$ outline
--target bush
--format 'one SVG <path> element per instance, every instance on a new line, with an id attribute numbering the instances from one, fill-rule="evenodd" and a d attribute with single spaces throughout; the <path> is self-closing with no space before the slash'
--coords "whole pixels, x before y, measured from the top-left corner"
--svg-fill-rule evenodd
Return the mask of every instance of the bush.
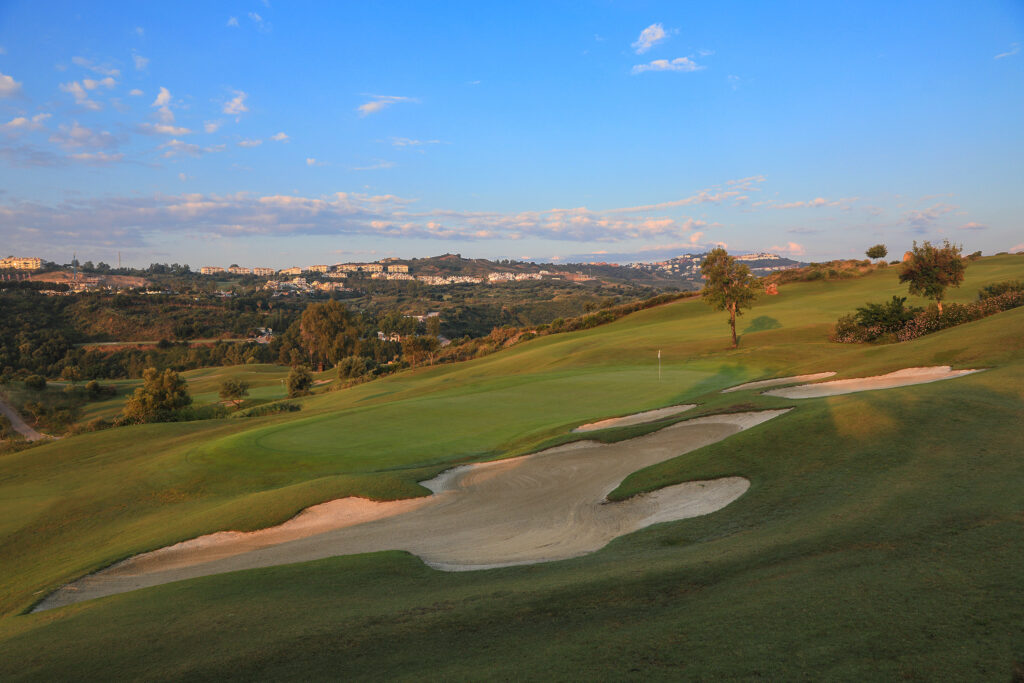
<path id="1" fill-rule="evenodd" d="M 310 368 L 306 366 L 301 365 L 293 368 L 288 375 L 287 382 L 288 396 L 291 398 L 308 394 L 313 383 L 313 379 Z"/>
<path id="2" fill-rule="evenodd" d="M 37 374 L 33 374 L 25 378 L 24 385 L 29 389 L 36 391 L 43 391 L 46 387 L 46 382 L 45 378 Z"/>
<path id="3" fill-rule="evenodd" d="M 255 407 L 235 413 L 235 417 L 248 418 L 259 417 L 276 414 L 296 412 L 301 410 L 301 405 L 290 402 L 277 402 L 269 404 Z"/>
<path id="4" fill-rule="evenodd" d="M 348 356 L 343 358 L 338 362 L 337 367 L 338 376 L 340 380 L 345 380 L 359 377 L 372 371 L 375 365 L 374 361 L 360 356 Z"/>
<path id="5" fill-rule="evenodd" d="M 1007 292 L 1020 292 L 1024 291 L 1024 284 L 1019 281 L 1005 281 L 982 287 L 978 294 L 978 299 L 981 300 L 998 296 Z"/>

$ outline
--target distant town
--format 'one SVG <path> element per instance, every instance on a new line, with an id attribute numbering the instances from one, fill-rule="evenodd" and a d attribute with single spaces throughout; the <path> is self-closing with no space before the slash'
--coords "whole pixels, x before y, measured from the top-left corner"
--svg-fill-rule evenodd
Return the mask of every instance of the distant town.
<path id="1" fill-rule="evenodd" d="M 71 263 L 61 265 L 40 257 L 9 256 L 0 260 L 0 280 L 27 280 L 59 284 L 43 293 L 58 294 L 103 289 L 111 290 L 136 289 L 158 293 L 143 276 L 153 274 L 208 277 L 212 281 L 229 280 L 246 281 L 280 296 L 356 291 L 357 283 L 371 281 L 417 282 L 425 286 L 487 285 L 546 280 L 581 283 L 597 280 L 622 281 L 650 280 L 654 283 L 699 283 L 702 254 L 685 254 L 659 262 L 622 264 L 606 262 L 591 262 L 559 266 L 520 261 L 490 261 L 483 259 L 464 259 L 457 253 L 419 259 L 384 258 L 376 262 L 317 264 L 276 269 L 272 267 L 231 265 L 227 266 L 203 265 L 196 272 L 187 265 L 152 264 L 149 269 L 114 268 L 104 263 L 80 262 L 73 258 Z M 737 255 L 758 276 L 804 264 L 770 253 Z"/>

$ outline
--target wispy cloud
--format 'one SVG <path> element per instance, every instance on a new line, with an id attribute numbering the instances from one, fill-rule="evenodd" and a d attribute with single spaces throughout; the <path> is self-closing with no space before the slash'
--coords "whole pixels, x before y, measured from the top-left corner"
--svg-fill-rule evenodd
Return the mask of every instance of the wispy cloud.
<path id="1" fill-rule="evenodd" d="M 787 209 L 808 208 L 848 208 L 850 205 L 859 200 L 859 197 L 842 198 L 833 200 L 819 197 L 813 199 L 779 203 L 775 201 L 755 202 L 752 206 L 759 207 L 763 207 L 769 209 L 778 209 L 783 210 Z"/>
<path id="2" fill-rule="evenodd" d="M 959 230 L 980 231 L 988 230 L 988 226 L 972 221 L 960 226 Z"/>
<path id="3" fill-rule="evenodd" d="M 133 53 L 133 59 L 136 70 L 140 71 L 145 70 L 148 66 L 150 59 L 135 53 Z"/>
<path id="4" fill-rule="evenodd" d="M 119 162 L 124 159 L 123 153 L 88 152 L 70 153 L 69 158 L 79 162 L 97 165 L 102 165 Z"/>
<path id="5" fill-rule="evenodd" d="M 232 27 L 236 28 L 239 27 L 239 22 L 236 16 L 231 16 L 226 23 L 226 27 Z"/>
<path id="6" fill-rule="evenodd" d="M 160 145 L 159 149 L 163 150 L 162 156 L 166 158 L 170 158 L 178 156 L 187 156 L 198 157 L 204 154 L 215 153 L 224 151 L 225 145 L 219 145 L 203 147 L 197 144 L 185 142 L 175 138 L 167 142 Z"/>
<path id="7" fill-rule="evenodd" d="M 224 114 L 231 115 L 239 115 L 249 111 L 245 102 L 248 96 L 244 91 L 234 90 L 234 97 L 224 104 L 222 110 Z"/>
<path id="8" fill-rule="evenodd" d="M 790 241 L 784 246 L 777 245 L 769 247 L 768 251 L 777 254 L 785 254 L 791 256 L 803 256 L 806 252 L 805 247 L 795 242 Z"/>
<path id="9" fill-rule="evenodd" d="M 174 136 L 187 135 L 191 134 L 192 130 L 186 127 L 178 126 L 172 124 L 160 123 L 142 123 L 137 126 L 137 131 L 144 134 L 161 135 L 170 135 Z"/>
<path id="10" fill-rule="evenodd" d="M 30 117 L 17 117 L 8 122 L 0 127 L 4 131 L 8 133 L 18 133 L 36 131 L 44 128 L 43 122 L 51 116 L 49 113 L 43 113 Z"/>
<path id="11" fill-rule="evenodd" d="M 260 139 L 245 139 L 238 142 L 238 146 L 249 148 L 256 147 L 262 145 L 263 141 Z"/>
<path id="12" fill-rule="evenodd" d="M 111 89 L 116 86 L 116 80 L 112 77 L 107 77 L 97 80 L 87 78 L 82 80 L 82 84 L 86 90 L 94 90 L 100 87 L 104 87 L 108 89 Z"/>
<path id="13" fill-rule="evenodd" d="M 420 140 L 401 137 L 390 137 L 390 143 L 395 147 L 419 147 L 429 145 L 441 144 L 441 140 Z"/>
<path id="14" fill-rule="evenodd" d="M 277 142 L 289 142 L 289 136 L 283 132 L 279 132 L 273 135 L 272 135 L 270 139 Z"/>
<path id="15" fill-rule="evenodd" d="M 1019 53 L 1021 48 L 1019 43 L 1015 42 L 1011 44 L 1010 49 L 993 57 L 997 60 L 1017 55 Z"/>
<path id="16" fill-rule="evenodd" d="M 925 209 L 914 210 L 908 211 L 903 214 L 903 219 L 913 232 L 922 233 L 930 229 L 935 222 L 941 217 L 958 209 L 960 207 L 952 205 L 939 203 Z"/>
<path id="17" fill-rule="evenodd" d="M 120 78 L 120 70 L 108 64 L 97 63 L 84 57 L 78 56 L 74 56 L 71 61 L 75 65 L 105 76 Z"/>
<path id="18" fill-rule="evenodd" d="M 366 166 L 362 166 L 350 167 L 350 170 L 356 171 L 379 170 L 392 168 L 396 165 L 394 161 L 381 160 L 377 160 L 373 163 Z"/>
<path id="19" fill-rule="evenodd" d="M 408 103 L 419 102 L 416 98 L 404 96 L 374 95 L 366 95 L 372 99 L 358 106 L 357 109 L 361 116 L 365 116 L 376 113 L 397 103 Z"/>
<path id="20" fill-rule="evenodd" d="M 632 69 L 632 74 L 638 74 L 646 72 L 658 72 L 662 71 L 683 72 L 692 72 L 704 69 L 705 67 L 697 64 L 688 57 L 680 57 L 672 60 L 660 59 L 654 60 L 646 64 L 635 65 Z"/>
<path id="21" fill-rule="evenodd" d="M 127 94 L 134 97 L 143 96 L 144 92 L 140 89 L 133 89 Z"/>
<path id="22" fill-rule="evenodd" d="M 118 145 L 117 137 L 106 131 L 98 131 L 81 125 L 76 121 L 70 125 L 64 124 L 59 126 L 59 130 L 50 136 L 49 141 L 70 150 L 77 150 L 82 148 L 105 149 L 115 149 Z"/>
<path id="23" fill-rule="evenodd" d="M 323 166 L 327 165 L 327 163 L 322 161 L 316 160 L 318 159 L 312 157 L 308 157 L 305 161 L 306 165 L 310 167 L 314 167 Z"/>
<path id="24" fill-rule="evenodd" d="M 204 131 L 209 134 L 215 133 L 222 125 L 220 121 L 208 121 L 204 123 Z"/>
<path id="25" fill-rule="evenodd" d="M 76 104 L 86 109 L 97 111 L 101 109 L 102 105 L 95 101 L 90 99 L 86 89 L 77 81 L 66 83 L 59 84 L 59 89 L 70 94 L 74 97 Z"/>
<path id="26" fill-rule="evenodd" d="M 657 23 L 649 26 L 642 30 L 637 40 L 631 46 L 634 50 L 636 54 L 642 54 L 648 51 L 655 45 L 665 40 L 668 36 L 661 23 Z"/>

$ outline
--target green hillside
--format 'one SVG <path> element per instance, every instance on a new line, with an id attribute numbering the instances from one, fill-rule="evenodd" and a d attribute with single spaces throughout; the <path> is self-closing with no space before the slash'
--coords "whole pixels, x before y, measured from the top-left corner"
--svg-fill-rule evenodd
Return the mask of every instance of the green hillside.
<path id="1" fill-rule="evenodd" d="M 729 351 L 727 317 L 692 299 L 650 309 L 591 330 L 543 337 L 471 362 L 422 369 L 302 400 L 302 412 L 261 418 L 146 425 L 85 434 L 0 457 L 0 674 L 2 678 L 551 678 L 879 678 L 1008 680 L 1024 671 L 1024 378 L 1024 308 L 895 345 L 838 345 L 826 340 L 831 323 L 858 306 L 905 293 L 893 268 L 852 280 L 783 285 L 778 296 L 764 297 L 739 321 L 740 349 Z M 615 497 L 689 480 L 741 474 L 752 482 L 745 496 L 712 516 L 648 527 L 581 559 L 459 574 L 434 571 L 406 552 L 345 557 L 186 581 L 35 614 L 25 612 L 55 587 L 134 554 L 221 529 L 255 529 L 284 521 L 306 506 L 351 494 L 385 500 L 428 494 L 419 482 L 453 465 L 517 454 L 570 439 L 569 430 L 582 422 L 685 402 L 701 406 L 675 419 L 726 409 L 796 407 L 791 413 L 724 441 L 636 473 L 622 484 Z M 944 382 L 822 399 L 792 400 L 719 389 L 759 378 L 834 370 L 840 379 L 939 364 L 987 371 Z M 1024 256 L 1000 256 L 976 261 L 948 301 L 971 301 L 981 286 L 1024 277 Z M 239 368 L 261 399 L 279 396 L 281 368 Z M 211 402 L 228 368 L 189 373 L 198 400 Z M 620 439 L 657 428 L 649 425 L 609 430 L 601 438 Z"/>

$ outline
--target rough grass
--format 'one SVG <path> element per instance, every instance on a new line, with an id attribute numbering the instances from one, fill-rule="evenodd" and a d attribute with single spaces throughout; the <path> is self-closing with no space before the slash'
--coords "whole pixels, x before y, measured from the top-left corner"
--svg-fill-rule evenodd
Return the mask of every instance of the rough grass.
<path id="1" fill-rule="evenodd" d="M 758 304 L 740 324 L 767 317 L 730 352 L 725 317 L 692 300 L 644 311 L 602 328 L 539 339 L 472 363 L 425 369 L 304 400 L 303 412 L 262 418 L 136 427 L 81 436 L 0 458 L 0 648 L 0 678 L 180 677 L 431 678 L 803 678 L 1009 679 L 1024 657 L 1024 486 L 1024 431 L 1024 310 L 1014 310 L 904 344 L 876 347 L 828 344 L 827 325 L 842 313 L 902 291 L 891 268 L 856 280 L 788 285 Z M 617 497 L 690 479 L 739 474 L 753 481 L 750 491 L 720 513 L 632 533 L 591 556 L 546 565 L 452 574 L 433 571 L 403 552 L 358 556 L 205 578 L 112 597 L 34 615 L 19 614 L 54 586 L 134 553 L 221 528 L 254 528 L 281 521 L 307 505 L 349 493 L 389 499 L 424 493 L 416 482 L 456 462 L 508 455 L 560 440 L 578 423 L 681 402 L 699 402 L 696 414 L 734 407 L 796 407 L 784 416 L 709 447 L 634 474 L 616 492 Z M 932 364 L 990 368 L 983 373 L 927 385 L 802 401 L 718 390 L 748 380 L 826 370 L 848 377 Z M 950 300 L 971 300 L 980 286 L 1024 275 L 1024 258 L 1009 256 L 976 261 Z M 605 438 L 622 438 L 655 427 L 640 425 L 600 434 Z M 663 349 L 664 378 L 657 382 L 656 351 Z"/>

